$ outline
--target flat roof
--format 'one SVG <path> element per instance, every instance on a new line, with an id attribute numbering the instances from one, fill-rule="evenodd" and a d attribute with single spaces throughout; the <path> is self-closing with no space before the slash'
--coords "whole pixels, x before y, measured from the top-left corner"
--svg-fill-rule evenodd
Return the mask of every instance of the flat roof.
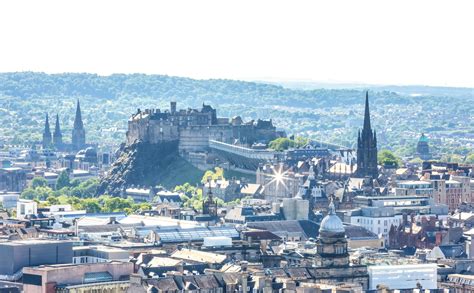
<path id="1" fill-rule="evenodd" d="M 71 263 L 65 264 L 59 264 L 43 265 L 32 267 L 26 267 L 23 269 L 30 270 L 50 271 L 57 270 L 61 270 L 67 268 L 76 268 L 80 266 L 92 266 L 108 264 L 113 265 L 132 265 L 133 267 L 133 263 L 114 260 L 110 260 L 112 261 L 96 263 L 75 264 Z"/>
<path id="2" fill-rule="evenodd" d="M 61 240 L 43 239 L 31 239 L 27 240 L 18 240 L 10 241 L 0 242 L 0 245 L 17 246 L 40 244 L 48 244 L 67 243 L 71 243 L 74 241 L 65 240 Z"/>

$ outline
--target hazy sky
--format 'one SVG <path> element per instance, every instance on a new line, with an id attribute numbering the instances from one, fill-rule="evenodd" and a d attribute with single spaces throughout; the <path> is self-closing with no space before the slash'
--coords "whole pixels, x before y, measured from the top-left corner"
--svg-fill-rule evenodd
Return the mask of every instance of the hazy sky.
<path id="1" fill-rule="evenodd" d="M 351 1 L 258 1 L 202 1 L 119 1 L 17 0 L 0 2 L 0 71 L 91 72 L 102 74 L 140 72 L 204 78 L 219 78 L 269 80 L 308 80 L 328 82 L 352 82 L 394 84 L 418 84 L 464 86 L 474 86 L 474 1 L 382 1 Z"/>

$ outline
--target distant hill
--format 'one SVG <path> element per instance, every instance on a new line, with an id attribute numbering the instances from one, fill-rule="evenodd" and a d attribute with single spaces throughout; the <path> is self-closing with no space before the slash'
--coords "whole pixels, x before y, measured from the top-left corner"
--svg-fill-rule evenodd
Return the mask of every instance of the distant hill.
<path id="1" fill-rule="evenodd" d="M 127 120 L 136 109 L 167 107 L 170 100 L 178 101 L 178 108 L 198 107 L 203 103 L 214 105 L 221 117 L 241 116 L 246 120 L 261 118 L 271 118 L 277 126 L 291 134 L 299 134 L 315 139 L 353 147 L 357 131 L 361 126 L 365 89 L 369 89 L 373 125 L 377 130 L 381 147 L 393 149 L 403 155 L 410 155 L 421 132 L 426 132 L 434 147 L 440 152 L 466 152 L 465 148 L 472 147 L 474 123 L 474 95 L 472 89 L 416 86 L 375 86 L 355 85 L 350 88 L 320 88 L 316 85 L 273 84 L 220 79 L 202 80 L 161 75 L 129 74 L 117 74 L 106 76 L 83 73 L 50 74 L 29 72 L 0 74 L 0 143 L 29 143 L 40 140 L 46 111 L 52 115 L 59 113 L 65 142 L 70 138 L 75 100 L 80 98 L 88 141 L 97 142 L 110 147 L 124 141 Z"/>

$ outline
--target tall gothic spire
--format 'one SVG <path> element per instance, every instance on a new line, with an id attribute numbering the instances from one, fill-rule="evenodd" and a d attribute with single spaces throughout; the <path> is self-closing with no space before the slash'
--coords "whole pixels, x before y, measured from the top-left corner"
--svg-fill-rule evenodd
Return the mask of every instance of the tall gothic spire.
<path id="1" fill-rule="evenodd" d="M 368 91 L 366 91 L 365 109 L 364 118 L 364 130 L 370 130 L 371 128 L 370 117 L 369 102 Z"/>
<path id="2" fill-rule="evenodd" d="M 59 121 L 59 117 L 57 113 L 56 116 L 55 125 L 54 136 L 59 135 L 61 135 L 60 125 Z"/>
<path id="3" fill-rule="evenodd" d="M 77 103 L 76 112 L 74 122 L 74 129 L 82 129 L 83 127 L 82 117 L 81 112 L 80 103 L 78 99 Z"/>
<path id="4" fill-rule="evenodd" d="M 46 116 L 44 127 L 42 143 L 44 149 L 50 146 L 52 138 L 51 135 L 49 120 L 49 117 L 47 113 Z"/>
<path id="5" fill-rule="evenodd" d="M 50 136 L 51 134 L 49 120 L 49 116 L 50 115 L 46 114 L 45 122 L 44 133 L 48 133 Z"/>
<path id="6" fill-rule="evenodd" d="M 55 127 L 53 137 L 53 142 L 56 148 L 59 149 L 61 148 L 62 144 L 62 135 L 60 127 L 59 116 L 57 113 L 56 116 Z"/>
<path id="7" fill-rule="evenodd" d="M 79 100 L 77 102 L 76 113 L 74 121 L 74 127 L 72 131 L 72 145 L 74 150 L 78 150 L 83 149 L 86 145 L 85 132 L 81 114 L 81 110 Z"/>
<path id="8" fill-rule="evenodd" d="M 359 131 L 358 139 L 357 146 L 358 144 L 357 153 L 357 177 L 365 177 L 369 176 L 375 179 L 378 175 L 377 160 L 377 138 L 375 130 L 371 130 L 371 126 L 369 105 L 368 90 L 366 93 L 365 106 L 364 121 L 363 128 L 361 132 Z"/>

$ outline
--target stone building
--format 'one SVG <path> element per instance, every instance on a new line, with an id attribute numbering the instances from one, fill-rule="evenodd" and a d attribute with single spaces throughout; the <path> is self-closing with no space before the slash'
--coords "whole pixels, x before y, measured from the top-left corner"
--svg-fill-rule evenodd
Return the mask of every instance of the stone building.
<path id="1" fill-rule="evenodd" d="M 427 137 L 426 137 L 424 133 L 422 133 L 418 141 L 416 149 L 417 153 L 415 154 L 418 156 L 423 160 L 427 160 L 431 158 L 431 156 L 429 148 L 429 141 Z"/>
<path id="2" fill-rule="evenodd" d="M 112 261 L 106 262 L 90 264 L 72 264 L 46 265 L 24 268 L 23 273 L 24 292 L 38 293 L 61 292 L 125 292 L 129 287 L 130 283 L 128 279 L 133 272 L 133 263 L 127 262 Z"/>
<path id="3" fill-rule="evenodd" d="M 46 116 L 44 128 L 42 136 L 42 145 L 43 149 L 54 147 L 54 149 L 61 151 L 78 151 L 86 148 L 89 145 L 86 145 L 86 138 L 84 124 L 83 125 L 81 110 L 79 101 L 77 101 L 76 111 L 74 120 L 74 124 L 71 137 L 71 144 L 67 144 L 63 142 L 63 137 L 60 126 L 59 115 L 56 115 L 55 124 L 55 129 L 52 135 L 50 128 L 49 117 L 47 113 Z"/>
<path id="4" fill-rule="evenodd" d="M 137 141 L 147 142 L 153 144 L 169 141 L 179 141 L 179 150 L 181 154 L 207 151 L 209 144 L 209 139 L 232 144 L 236 143 L 249 146 L 261 141 L 267 142 L 277 137 L 277 131 L 271 120 L 267 121 L 260 120 L 244 123 L 240 117 L 232 118 L 218 118 L 215 109 L 208 105 L 203 104 L 201 109 L 188 109 L 176 110 L 176 103 L 171 101 L 170 110 L 150 109 L 143 110 L 138 109 L 128 122 L 127 143 L 131 144 Z"/>
<path id="5" fill-rule="evenodd" d="M 329 211 L 322 221 L 319 230 L 319 236 L 316 242 L 316 246 L 318 257 L 316 260 L 318 266 L 313 270 L 317 273 L 315 277 L 316 281 L 323 281 L 329 283 L 346 282 L 351 283 L 360 284 L 364 290 L 368 290 L 368 275 L 367 266 L 363 265 L 352 265 L 349 261 L 348 244 L 344 226 L 342 222 L 335 212 L 334 203 L 331 201 L 329 205 Z"/>
<path id="6" fill-rule="evenodd" d="M 21 192 L 26 187 L 27 183 L 27 171 L 23 169 L 16 167 L 11 167 L 7 168 L 0 168 L 0 191 L 4 191 Z"/>
<path id="7" fill-rule="evenodd" d="M 357 148 L 357 166 L 356 177 L 365 177 L 369 176 L 373 178 L 378 178 L 377 151 L 377 139 L 375 130 L 373 131 L 371 127 L 369 106 L 368 91 L 366 94 L 365 108 L 364 121 L 362 132 L 359 131 L 358 137 Z"/>

